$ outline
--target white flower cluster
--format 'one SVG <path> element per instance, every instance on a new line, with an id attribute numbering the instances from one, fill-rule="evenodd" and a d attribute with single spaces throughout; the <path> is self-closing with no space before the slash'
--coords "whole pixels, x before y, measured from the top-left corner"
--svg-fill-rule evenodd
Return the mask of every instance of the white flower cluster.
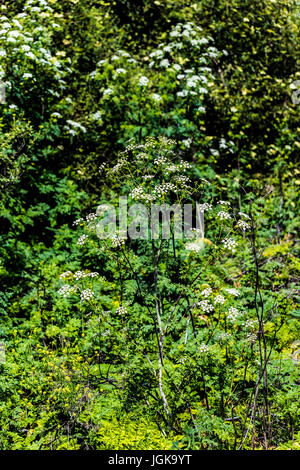
<path id="1" fill-rule="evenodd" d="M 214 299 L 214 303 L 217 304 L 224 304 L 226 300 L 224 297 L 225 296 L 219 295 L 217 295 Z"/>
<path id="2" fill-rule="evenodd" d="M 141 77 L 140 78 L 138 84 L 139 86 L 144 87 L 148 85 L 149 81 L 149 79 L 147 77 L 143 76 Z"/>
<path id="3" fill-rule="evenodd" d="M 203 212 L 206 210 L 212 210 L 213 206 L 211 204 L 207 203 L 201 203 L 203 204 L 198 204 L 198 206 L 197 206 L 200 211 Z"/>
<path id="4" fill-rule="evenodd" d="M 118 248 L 124 245 L 125 243 L 125 239 L 123 238 L 121 238 L 117 235 L 113 235 L 115 236 L 111 239 L 112 243 L 112 246 L 116 248 Z"/>
<path id="5" fill-rule="evenodd" d="M 223 211 L 219 211 L 218 213 L 218 217 L 222 220 L 231 219 L 231 215 L 227 212 Z"/>
<path id="6" fill-rule="evenodd" d="M 100 111 L 99 110 L 97 111 L 90 116 L 92 120 L 96 121 L 100 121 L 102 119 L 102 115 Z"/>
<path id="7" fill-rule="evenodd" d="M 93 298 L 94 294 L 92 290 L 90 289 L 86 289 L 82 291 L 81 290 L 80 299 L 81 297 L 81 302 L 89 301 Z"/>
<path id="8" fill-rule="evenodd" d="M 240 294 L 239 291 L 237 289 L 233 288 L 226 288 L 225 291 L 232 295 L 236 296 L 237 298 Z"/>
<path id="9" fill-rule="evenodd" d="M 208 353 L 209 351 L 209 347 L 204 343 L 202 343 L 199 347 L 199 352 L 202 353 Z"/>
<path id="10" fill-rule="evenodd" d="M 76 291 L 76 287 L 72 286 L 68 285 L 70 284 L 66 284 L 60 288 L 58 292 L 58 294 L 64 297 L 66 297 L 75 292 Z"/>
<path id="11" fill-rule="evenodd" d="M 74 275 L 73 274 L 71 271 L 66 271 L 68 272 L 65 272 L 60 275 L 60 279 L 63 279 Z"/>
<path id="12" fill-rule="evenodd" d="M 237 246 L 237 242 L 231 238 L 226 238 L 222 240 L 224 247 L 233 253 L 235 252 Z"/>
<path id="13" fill-rule="evenodd" d="M 232 204 L 230 202 L 221 200 L 217 202 L 219 203 L 217 204 L 226 205 L 230 206 Z"/>
<path id="14" fill-rule="evenodd" d="M 128 314 L 127 313 L 127 308 L 123 306 L 122 306 L 118 307 L 118 308 L 115 313 L 122 315 Z"/>
<path id="15" fill-rule="evenodd" d="M 162 100 L 161 96 L 157 93 L 154 93 L 151 95 L 152 99 L 156 102 L 160 102 Z"/>
<path id="16" fill-rule="evenodd" d="M 59 60 L 57 56 L 53 56 L 48 48 L 49 42 L 49 34 L 52 28 L 60 27 L 59 25 L 48 23 L 47 27 L 41 25 L 39 16 L 32 13 L 36 12 L 40 12 L 44 15 L 46 10 L 52 11 L 48 4 L 42 0 L 38 2 L 38 6 L 32 6 L 33 2 L 29 0 L 24 7 L 24 11 L 10 18 L 3 16 L 0 19 L 0 41 L 1 45 L 0 54 L 0 70 L 1 68 L 1 58 L 9 56 L 14 64 L 12 69 L 9 73 L 18 73 L 19 77 L 22 74 L 20 85 L 23 85 L 23 80 L 34 82 L 36 73 L 41 69 L 47 79 L 48 84 L 46 92 L 49 95 L 60 97 L 67 86 L 63 77 L 69 70 L 66 64 L 68 59 L 63 62 Z M 12 83 L 8 80 L 4 84 L 9 89 Z M 25 73 L 22 72 L 25 67 Z M 0 79 L 4 78 L 0 75 Z"/>
<path id="17" fill-rule="evenodd" d="M 78 218 L 80 219 L 76 219 L 73 223 L 73 225 L 77 226 L 78 225 L 84 221 L 84 219 L 82 218 Z"/>
<path id="18" fill-rule="evenodd" d="M 86 133 L 86 128 L 79 123 L 75 121 L 71 120 L 68 120 L 66 121 L 68 125 L 65 125 L 64 128 L 66 130 L 70 133 L 69 134 L 74 136 L 78 134 L 79 131 L 81 131 L 84 133 Z"/>
<path id="19" fill-rule="evenodd" d="M 146 193 L 144 187 L 141 185 L 132 190 L 130 194 L 131 197 L 136 200 L 140 201 L 149 202 L 147 203 L 154 201 L 156 198 L 156 196 L 152 194 Z"/>
<path id="20" fill-rule="evenodd" d="M 86 218 L 87 225 L 90 226 L 90 225 L 94 226 L 94 222 L 96 221 L 98 216 L 97 215 L 96 213 L 91 213 L 87 215 Z"/>
<path id="21" fill-rule="evenodd" d="M 213 291 L 212 292 L 212 288 L 208 287 L 209 288 L 204 289 L 201 293 L 202 296 L 207 297 L 211 295 Z"/>
<path id="22" fill-rule="evenodd" d="M 230 307 L 228 311 L 227 318 L 232 321 L 236 321 L 237 319 L 240 315 L 240 313 L 238 309 L 234 307 Z"/>
<path id="23" fill-rule="evenodd" d="M 108 88 L 104 90 L 103 93 L 103 97 L 111 95 L 113 92 L 112 88 Z"/>
<path id="24" fill-rule="evenodd" d="M 238 212 L 238 214 L 242 217 L 247 218 L 245 219 L 251 220 L 251 218 L 246 214 L 242 212 Z"/>
<path id="25" fill-rule="evenodd" d="M 183 145 L 187 148 L 191 148 L 190 147 L 192 143 L 192 139 L 190 138 L 182 140 Z"/>
<path id="26" fill-rule="evenodd" d="M 185 246 L 185 249 L 189 251 L 199 252 L 203 247 L 203 245 L 202 243 L 192 242 L 191 243 L 187 243 Z"/>
<path id="27" fill-rule="evenodd" d="M 250 225 L 246 222 L 242 220 L 239 220 L 237 223 L 238 227 L 243 231 L 245 231 L 249 229 L 250 229 Z"/>
<path id="28" fill-rule="evenodd" d="M 123 158 L 119 159 L 118 163 L 110 169 L 110 174 L 116 174 L 125 167 L 128 162 L 127 162 L 126 158 Z"/>
<path id="29" fill-rule="evenodd" d="M 258 324 L 257 320 L 254 320 L 250 319 L 246 321 L 245 326 L 248 329 L 255 330 L 257 328 Z"/>
<path id="30" fill-rule="evenodd" d="M 85 234 L 84 234 L 78 238 L 77 243 L 77 244 L 82 246 L 83 245 L 84 245 L 86 241 L 88 238 L 89 237 Z"/>
<path id="31" fill-rule="evenodd" d="M 229 333 L 224 332 L 219 334 L 218 333 L 217 340 L 221 342 L 225 342 L 229 340 L 230 338 L 231 340 L 232 335 Z"/>
<path id="32" fill-rule="evenodd" d="M 210 302 L 206 299 L 201 301 L 197 304 L 199 306 L 201 310 L 208 313 L 213 311 L 214 309 L 213 305 L 209 303 Z"/>

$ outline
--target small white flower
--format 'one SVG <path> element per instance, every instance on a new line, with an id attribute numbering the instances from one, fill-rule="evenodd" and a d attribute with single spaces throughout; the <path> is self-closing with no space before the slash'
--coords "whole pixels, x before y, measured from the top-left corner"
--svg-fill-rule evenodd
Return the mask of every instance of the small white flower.
<path id="1" fill-rule="evenodd" d="M 230 294 L 236 296 L 237 298 L 240 294 L 238 290 L 234 288 L 229 288 L 225 289 L 226 291 L 227 292 Z"/>
<path id="2" fill-rule="evenodd" d="M 96 121 L 101 120 L 102 116 L 101 112 L 99 111 L 96 112 L 91 115 L 91 118 Z"/>
<path id="3" fill-rule="evenodd" d="M 66 271 L 68 272 L 65 272 L 60 275 L 60 279 L 61 279 L 72 276 L 74 274 L 70 271 Z"/>
<path id="4" fill-rule="evenodd" d="M 200 301 L 197 305 L 199 306 L 201 310 L 208 313 L 214 310 L 214 309 L 213 305 L 209 303 L 207 299 Z"/>
<path id="5" fill-rule="evenodd" d="M 251 220 L 251 218 L 246 214 L 242 212 L 238 212 L 239 215 L 249 220 Z"/>
<path id="6" fill-rule="evenodd" d="M 78 239 L 77 244 L 80 245 L 84 245 L 88 236 L 84 234 L 85 235 L 80 236 Z"/>
<path id="7" fill-rule="evenodd" d="M 122 315 L 127 314 L 127 308 L 122 306 L 118 307 L 118 308 L 115 313 L 118 314 Z"/>
<path id="8" fill-rule="evenodd" d="M 162 61 L 161 59 L 160 66 L 166 68 L 170 66 L 170 63 L 168 59 L 163 59 Z"/>
<path id="9" fill-rule="evenodd" d="M 86 277 L 86 273 L 82 271 L 76 271 L 74 274 L 75 281 L 76 280 L 78 280 Z"/>
<path id="10" fill-rule="evenodd" d="M 242 220 L 239 220 L 237 223 L 238 227 L 243 231 L 245 231 L 249 229 L 250 229 L 250 225 L 246 222 Z"/>
<path id="11" fill-rule="evenodd" d="M 232 204 L 230 202 L 221 200 L 217 202 L 219 203 L 217 204 L 226 205 L 230 206 Z"/>
<path id="12" fill-rule="evenodd" d="M 86 289 L 82 291 L 81 292 L 81 296 L 80 294 L 81 300 L 81 302 L 83 302 L 91 300 L 91 299 L 94 295 L 93 291 L 90 289 Z"/>
<path id="13" fill-rule="evenodd" d="M 154 93 L 151 95 L 153 100 L 157 102 L 160 102 L 161 100 L 161 96 L 159 94 L 155 93 Z"/>
<path id="14" fill-rule="evenodd" d="M 231 217 L 229 213 L 228 212 L 220 211 L 219 213 L 218 211 L 218 216 L 221 220 L 230 219 L 231 219 Z"/>
<path id="15" fill-rule="evenodd" d="M 211 204 L 207 203 L 202 203 L 204 204 L 198 204 L 197 207 L 198 208 L 200 212 L 204 212 L 206 210 L 212 210 L 212 208 L 213 208 Z"/>
<path id="16" fill-rule="evenodd" d="M 209 352 L 209 347 L 204 343 L 202 343 L 199 347 L 199 351 L 200 353 L 204 353 L 204 354 Z"/>
<path id="17" fill-rule="evenodd" d="M 214 299 L 214 303 L 217 304 L 224 304 L 226 300 L 222 295 L 217 295 Z"/>
<path id="18" fill-rule="evenodd" d="M 64 296 L 62 297 L 66 297 L 68 296 L 76 291 L 76 288 L 72 286 L 68 285 L 70 284 L 66 284 L 60 288 L 58 292 L 58 294 Z"/>
<path id="19" fill-rule="evenodd" d="M 117 248 L 120 247 L 125 244 L 125 239 L 123 238 L 121 238 L 116 235 L 114 235 L 114 237 L 112 239 L 112 243 L 113 247 Z"/>
<path id="20" fill-rule="evenodd" d="M 207 297 L 211 295 L 212 293 L 212 288 L 208 287 L 209 288 L 204 289 L 201 293 L 202 296 Z"/>
<path id="21" fill-rule="evenodd" d="M 112 95 L 113 90 L 110 88 L 108 88 L 104 90 L 103 93 L 103 97 L 106 96 L 110 95 L 111 93 Z"/>
<path id="22" fill-rule="evenodd" d="M 23 44 L 25 45 L 22 45 L 20 49 L 25 52 L 29 52 L 31 48 L 30 47 L 30 46 Z"/>
<path id="23" fill-rule="evenodd" d="M 234 240 L 230 238 L 226 238 L 222 240 L 224 247 L 233 253 L 235 252 L 237 246 L 237 242 Z"/>
<path id="24" fill-rule="evenodd" d="M 230 307 L 228 311 L 227 318 L 232 321 L 236 321 L 237 319 L 240 315 L 240 313 L 238 309 L 234 307 Z"/>

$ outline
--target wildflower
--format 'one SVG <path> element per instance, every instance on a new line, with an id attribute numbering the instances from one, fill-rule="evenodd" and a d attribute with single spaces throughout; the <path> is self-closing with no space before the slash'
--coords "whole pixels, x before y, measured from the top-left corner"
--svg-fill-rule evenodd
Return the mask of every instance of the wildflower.
<path id="1" fill-rule="evenodd" d="M 204 212 L 206 210 L 210 210 L 212 209 L 212 205 L 208 203 L 204 203 L 202 204 L 198 204 L 197 207 L 198 208 L 200 212 Z"/>
<path id="2" fill-rule="evenodd" d="M 64 296 L 62 297 L 66 297 L 71 294 L 75 292 L 76 288 L 69 285 L 70 284 L 66 284 L 60 288 L 58 292 L 58 294 Z"/>
<path id="3" fill-rule="evenodd" d="M 31 48 L 30 47 L 30 46 L 23 44 L 25 45 L 22 45 L 20 49 L 24 52 L 29 52 Z"/>
<path id="4" fill-rule="evenodd" d="M 100 120 L 102 116 L 101 112 L 99 111 L 96 112 L 91 115 L 91 118 L 94 120 Z"/>
<path id="5" fill-rule="evenodd" d="M 72 276 L 74 274 L 70 271 L 66 271 L 68 272 L 65 272 L 60 275 L 60 279 L 61 279 Z"/>
<path id="6" fill-rule="evenodd" d="M 199 306 L 201 310 L 208 313 L 214 310 L 214 309 L 213 305 L 209 303 L 207 299 L 200 301 L 197 305 Z"/>
<path id="7" fill-rule="evenodd" d="M 214 300 L 214 303 L 217 304 L 224 304 L 226 300 L 222 295 L 217 295 Z"/>
<path id="8" fill-rule="evenodd" d="M 208 353 L 209 351 L 209 347 L 204 343 L 202 343 L 199 347 L 199 352 L 202 353 Z"/>
<path id="9" fill-rule="evenodd" d="M 80 296 L 81 298 L 81 302 L 88 301 L 94 296 L 94 294 L 92 290 L 90 289 L 86 289 L 82 291 L 81 292 Z"/>
<path id="10" fill-rule="evenodd" d="M 80 222 L 83 222 L 83 218 L 80 218 L 76 220 L 73 222 L 73 225 L 78 226 L 76 225 L 80 224 Z"/>
<path id="11" fill-rule="evenodd" d="M 246 222 L 242 220 L 239 220 L 237 224 L 240 229 L 244 231 L 247 231 L 245 230 L 250 229 L 250 225 Z"/>
<path id="12" fill-rule="evenodd" d="M 157 102 L 161 101 L 161 96 L 159 94 L 155 93 L 152 94 L 152 99 Z"/>
<path id="13" fill-rule="evenodd" d="M 207 297 L 211 295 L 212 293 L 212 288 L 208 287 L 209 288 L 204 289 L 201 293 L 202 296 Z"/>
<path id="14" fill-rule="evenodd" d="M 97 272 L 90 272 L 92 273 L 88 273 L 87 276 L 90 277 L 94 278 L 99 276 L 99 273 Z"/>
<path id="15" fill-rule="evenodd" d="M 86 277 L 86 276 L 85 272 L 81 271 L 76 271 L 74 274 L 75 281 L 76 280 L 78 280 L 82 278 Z"/>
<path id="16" fill-rule="evenodd" d="M 86 240 L 88 237 L 88 236 L 84 234 L 78 238 L 77 244 L 80 245 L 84 245 Z"/>
<path id="17" fill-rule="evenodd" d="M 225 289 L 228 293 L 237 297 L 240 295 L 239 291 L 237 289 L 233 288 L 229 288 Z"/>
<path id="18" fill-rule="evenodd" d="M 108 88 L 104 90 L 103 93 L 103 97 L 107 96 L 108 95 L 112 94 L 113 90 L 110 88 Z"/>
<path id="19" fill-rule="evenodd" d="M 231 205 L 230 202 L 221 200 L 217 202 L 219 203 L 217 204 L 225 205 L 229 205 L 230 206 Z"/>
<path id="20" fill-rule="evenodd" d="M 251 218 L 246 214 L 242 212 L 238 212 L 239 215 L 249 220 L 251 220 Z"/>
<path id="21" fill-rule="evenodd" d="M 168 59 L 163 59 L 162 61 L 161 59 L 160 66 L 165 68 L 170 66 L 170 63 Z"/>
<path id="22" fill-rule="evenodd" d="M 228 311 L 227 318 L 232 321 L 236 321 L 238 317 L 239 315 L 240 317 L 240 313 L 238 309 L 234 307 L 230 307 Z"/>
<path id="23" fill-rule="evenodd" d="M 116 311 L 117 314 L 121 314 L 122 315 L 127 314 L 127 308 L 122 306 L 120 306 Z"/>
<path id="24" fill-rule="evenodd" d="M 177 96 L 182 97 L 186 97 L 188 95 L 188 91 L 187 90 L 184 90 L 177 92 Z"/>
<path id="25" fill-rule="evenodd" d="M 192 140 L 191 138 L 183 140 L 182 141 L 182 142 L 186 148 L 189 148 L 191 146 Z"/>
<path id="26" fill-rule="evenodd" d="M 199 252 L 203 247 L 203 245 L 204 244 L 195 242 L 193 243 L 187 243 L 185 246 L 186 250 L 191 251 Z"/>
<path id="27" fill-rule="evenodd" d="M 139 86 L 147 86 L 148 82 L 149 84 L 149 79 L 147 77 L 143 76 L 142 76 L 139 81 L 139 83 L 138 81 Z"/>
<path id="28" fill-rule="evenodd" d="M 224 211 L 220 211 L 219 213 L 218 211 L 218 216 L 221 220 L 230 219 L 231 219 L 231 217 L 229 213 Z"/>
<path id="29" fill-rule="evenodd" d="M 222 240 L 223 244 L 225 248 L 234 253 L 237 246 L 237 242 L 234 240 L 230 238 L 226 238 Z"/>
<path id="30" fill-rule="evenodd" d="M 95 220 L 96 218 L 97 220 L 97 214 L 95 213 L 91 213 L 86 216 L 86 220 L 88 223 Z"/>

